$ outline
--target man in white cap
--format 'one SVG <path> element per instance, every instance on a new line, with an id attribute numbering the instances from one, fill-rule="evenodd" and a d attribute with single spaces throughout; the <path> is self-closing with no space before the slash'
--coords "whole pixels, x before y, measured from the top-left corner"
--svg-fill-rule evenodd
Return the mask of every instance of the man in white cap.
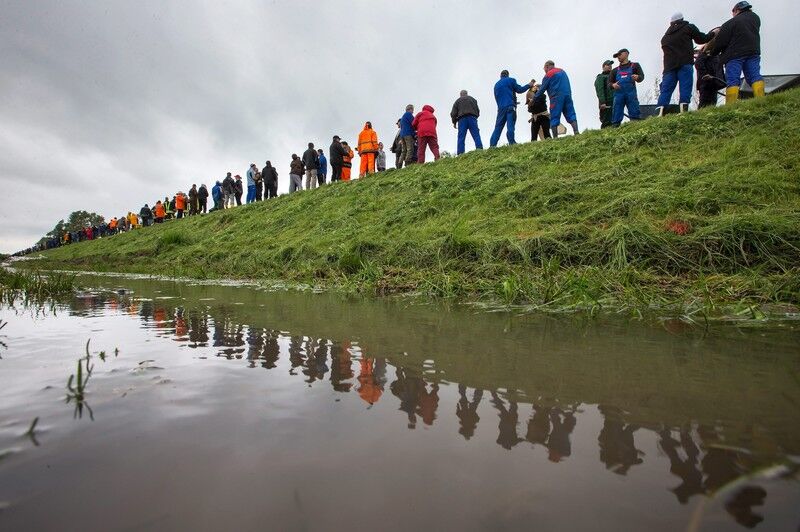
<path id="1" fill-rule="evenodd" d="M 660 86 L 660 93 L 657 105 L 658 114 L 663 116 L 665 107 L 669 104 L 675 89 L 679 84 L 679 96 L 680 112 L 688 111 L 693 89 L 694 61 L 694 48 L 693 43 L 702 44 L 708 43 L 714 35 L 713 33 L 704 34 L 694 25 L 684 20 L 683 14 L 677 12 L 671 18 L 670 25 L 661 41 L 664 58 L 663 76 Z"/>

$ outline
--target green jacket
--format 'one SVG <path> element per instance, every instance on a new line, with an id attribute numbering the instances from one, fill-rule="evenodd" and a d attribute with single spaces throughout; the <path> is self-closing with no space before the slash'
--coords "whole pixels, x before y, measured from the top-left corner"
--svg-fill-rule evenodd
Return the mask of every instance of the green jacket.
<path id="1" fill-rule="evenodd" d="M 609 106 L 613 104 L 614 95 L 608 84 L 608 80 L 610 73 L 601 72 L 596 78 L 594 83 L 596 94 L 598 99 L 599 105 L 605 104 Z"/>

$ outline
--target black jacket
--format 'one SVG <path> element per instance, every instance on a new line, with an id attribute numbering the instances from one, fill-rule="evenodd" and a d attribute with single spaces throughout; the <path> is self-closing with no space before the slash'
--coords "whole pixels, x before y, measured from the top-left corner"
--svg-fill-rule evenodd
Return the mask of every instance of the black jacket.
<path id="1" fill-rule="evenodd" d="M 343 157 L 348 153 L 345 149 L 340 142 L 334 141 L 331 145 L 329 149 L 329 161 L 332 166 L 342 166 L 344 161 L 343 162 Z"/>
<path id="2" fill-rule="evenodd" d="M 272 166 L 265 166 L 262 170 L 262 177 L 266 186 L 272 186 L 277 184 L 278 179 L 278 175 L 276 169 Z"/>
<path id="3" fill-rule="evenodd" d="M 476 99 L 472 96 L 466 95 L 458 98 L 453 105 L 450 115 L 453 123 L 457 123 L 462 117 L 469 116 L 479 117 L 480 115 L 479 107 Z"/>
<path id="4" fill-rule="evenodd" d="M 139 214 L 142 219 L 149 219 L 153 218 L 153 214 L 150 208 L 148 207 L 142 207 Z"/>
<path id="5" fill-rule="evenodd" d="M 243 183 L 241 179 L 238 179 L 234 181 L 234 191 L 237 196 L 241 196 L 243 193 Z"/>
<path id="6" fill-rule="evenodd" d="M 234 190 L 234 179 L 230 176 L 226 176 L 222 183 L 222 187 L 223 193 L 228 194 L 233 194 Z"/>
<path id="7" fill-rule="evenodd" d="M 319 169 L 319 160 L 317 152 L 314 148 L 309 148 L 304 152 L 302 156 L 302 160 L 307 170 L 315 170 Z"/>
<path id="8" fill-rule="evenodd" d="M 718 91 L 726 86 L 724 70 L 720 61 L 719 56 L 712 56 L 702 51 L 698 56 L 695 62 L 695 67 L 697 71 L 697 87 L 698 91 L 709 90 Z M 711 78 L 704 79 L 707 74 Z"/>
<path id="9" fill-rule="evenodd" d="M 682 19 L 671 24 L 662 39 L 661 44 L 664 56 L 664 72 L 675 70 L 687 64 L 693 64 L 694 54 L 693 42 L 697 44 L 707 44 L 713 35 L 703 33 L 694 25 Z"/>
<path id="10" fill-rule="evenodd" d="M 760 18 L 749 9 L 735 16 L 723 24 L 713 44 L 713 53 L 720 54 L 723 65 L 733 59 L 760 55 Z"/>
<path id="11" fill-rule="evenodd" d="M 204 185 L 200 185 L 202 186 L 198 189 L 198 197 L 200 200 L 204 200 L 208 198 L 209 194 L 208 190 L 207 189 Z"/>

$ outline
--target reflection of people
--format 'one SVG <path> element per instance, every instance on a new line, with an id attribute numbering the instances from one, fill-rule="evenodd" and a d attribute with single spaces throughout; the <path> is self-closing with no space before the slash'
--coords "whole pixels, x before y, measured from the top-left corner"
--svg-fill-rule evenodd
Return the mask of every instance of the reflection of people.
<path id="1" fill-rule="evenodd" d="M 472 401 L 469 401 L 466 395 L 466 385 L 459 384 L 458 386 L 460 397 L 456 407 L 456 414 L 459 419 L 460 427 L 459 432 L 467 441 L 473 436 L 478 424 L 480 418 L 477 412 L 478 407 L 481 401 L 483 391 L 480 389 L 474 389 L 473 394 Z"/>
<path id="2" fill-rule="evenodd" d="M 680 429 L 680 441 L 673 438 L 670 430 L 662 430 L 659 434 L 659 446 L 670 461 L 670 472 L 682 480 L 681 484 L 671 490 L 681 504 L 686 504 L 691 496 L 705 492 L 702 486 L 702 474 L 698 468 L 698 462 L 699 450 L 686 429 Z M 681 454 L 686 456 L 685 460 L 681 459 Z M 684 453 L 678 453 L 679 448 Z"/>
<path id="3" fill-rule="evenodd" d="M 400 405 L 399 409 L 407 414 L 408 418 L 408 428 L 413 430 L 416 426 L 416 416 L 418 403 L 420 396 L 420 389 L 424 387 L 424 382 L 421 378 L 412 376 L 407 376 L 404 368 L 396 367 L 396 379 L 390 386 L 391 391 L 400 401 Z"/>
<path id="4" fill-rule="evenodd" d="M 765 519 L 763 516 L 753 512 L 753 506 L 763 506 L 767 493 L 761 486 L 757 486 L 747 485 L 738 490 L 733 497 L 728 500 L 725 504 L 726 509 L 740 525 L 749 528 L 754 528 Z"/>
<path id="5" fill-rule="evenodd" d="M 552 430 L 547 442 L 547 446 L 549 450 L 549 459 L 553 462 L 560 462 L 563 458 L 571 456 L 571 447 L 570 436 L 576 425 L 576 419 L 572 412 L 563 412 L 563 421 L 561 418 L 562 413 L 555 409 L 550 413 L 550 419 L 552 426 Z"/>
<path id="6" fill-rule="evenodd" d="M 345 341 L 340 344 L 334 344 L 331 349 L 331 374 L 330 379 L 334 390 L 338 392 L 349 392 L 353 385 L 349 380 L 353 378 L 354 374 L 352 370 L 351 363 L 350 343 Z"/>
<path id="7" fill-rule="evenodd" d="M 608 469 L 620 475 L 626 475 L 631 466 L 644 463 L 640 457 L 643 453 L 635 447 L 633 434 L 639 428 L 633 425 L 626 425 L 621 419 L 621 413 L 616 409 L 602 406 L 598 407 L 604 418 L 604 424 L 598 439 L 600 450 L 600 459 Z"/>
<path id="8" fill-rule="evenodd" d="M 438 393 L 439 388 L 438 383 L 432 383 L 430 392 L 428 392 L 426 383 L 419 377 L 420 382 L 418 404 L 418 413 L 422 419 L 424 424 L 430 426 L 436 418 L 436 412 L 438 408 L 438 404 L 439 400 Z"/>
<path id="9" fill-rule="evenodd" d="M 360 385 L 358 389 L 359 396 L 366 402 L 371 405 L 378 402 L 383 392 L 382 388 L 377 382 L 374 373 L 374 360 L 370 358 L 360 359 L 360 372 L 357 380 Z"/>
<path id="10" fill-rule="evenodd" d="M 509 450 L 523 440 L 517 436 L 518 410 L 517 403 L 509 400 L 509 407 L 507 408 L 496 392 L 491 392 L 493 406 L 498 410 L 499 416 L 499 433 L 496 442 L 505 449 Z"/>
<path id="11" fill-rule="evenodd" d="M 533 405 L 533 415 L 529 421 L 525 440 L 533 444 L 538 444 L 545 445 L 550 433 L 550 407 L 544 407 Z"/>
<path id="12" fill-rule="evenodd" d="M 303 373 L 309 378 L 305 381 L 310 384 L 318 380 L 323 380 L 325 374 L 328 370 L 327 359 L 327 343 L 323 340 L 310 341 L 307 345 L 307 350 L 308 356 L 306 362 L 306 369 Z"/>
<path id="13" fill-rule="evenodd" d="M 271 369 L 275 368 L 279 359 L 280 351 L 279 345 L 277 339 L 279 334 L 274 331 L 269 331 L 265 341 L 263 361 L 262 366 L 266 369 Z"/>

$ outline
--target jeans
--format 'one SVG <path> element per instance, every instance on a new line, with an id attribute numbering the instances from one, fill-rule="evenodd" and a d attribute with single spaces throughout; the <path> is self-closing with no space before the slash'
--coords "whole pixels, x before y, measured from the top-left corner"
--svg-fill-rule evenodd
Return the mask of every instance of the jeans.
<path id="1" fill-rule="evenodd" d="M 760 56 L 750 56 L 750 57 L 731 59 L 725 65 L 725 74 L 728 87 L 739 87 L 741 83 L 741 76 L 744 72 L 745 81 L 752 86 L 753 83 L 763 80 L 760 70 Z"/>
<path id="2" fill-rule="evenodd" d="M 290 174 L 290 182 L 289 193 L 293 193 L 299 190 L 302 190 L 302 176 L 294 174 Z"/>
<path id="3" fill-rule="evenodd" d="M 417 156 L 419 165 L 425 162 L 425 158 L 426 148 L 429 147 L 434 156 L 434 162 L 440 159 L 438 141 L 437 137 L 426 136 L 418 138 L 418 152 Z"/>
<path id="4" fill-rule="evenodd" d="M 687 64 L 675 69 L 664 72 L 660 87 L 660 94 L 658 100 L 657 106 L 664 107 L 669 104 L 676 86 L 679 86 L 679 103 L 685 104 L 689 104 L 691 100 L 693 89 L 694 68 L 691 64 Z"/>
<path id="5" fill-rule="evenodd" d="M 483 149 L 482 140 L 481 140 L 477 117 L 470 115 L 462 117 L 458 121 L 457 154 L 459 155 L 465 153 L 465 143 L 467 132 L 469 132 L 475 144 L 476 149 Z"/>
<path id="6" fill-rule="evenodd" d="M 317 187 L 317 169 L 310 169 L 306 171 L 305 175 L 306 179 L 305 184 L 305 189 L 309 190 Z"/>
<path id="7" fill-rule="evenodd" d="M 248 185 L 247 190 L 246 203 L 251 203 L 255 201 L 256 195 L 256 186 L 254 185 Z"/>
<path id="8" fill-rule="evenodd" d="M 495 127 L 489 143 L 491 147 L 496 147 L 500 138 L 503 128 L 506 127 L 506 134 L 509 146 L 510 145 L 516 144 L 515 137 L 516 106 L 503 108 L 498 110 Z"/>

